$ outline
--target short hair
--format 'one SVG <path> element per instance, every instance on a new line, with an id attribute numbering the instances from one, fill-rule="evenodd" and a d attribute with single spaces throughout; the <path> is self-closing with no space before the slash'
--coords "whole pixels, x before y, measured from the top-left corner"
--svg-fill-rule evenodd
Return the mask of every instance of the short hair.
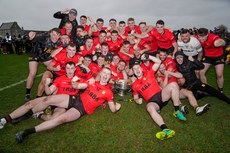
<path id="1" fill-rule="evenodd" d="M 130 42 L 126 40 L 126 41 L 123 42 L 123 46 L 124 45 L 130 44 Z"/>
<path id="2" fill-rule="evenodd" d="M 125 63 L 126 66 L 126 61 L 124 60 L 120 60 L 119 63 L 121 62 Z"/>
<path id="3" fill-rule="evenodd" d="M 76 44 L 72 42 L 71 43 L 70 42 L 68 46 L 72 47 L 76 47 Z"/>
<path id="4" fill-rule="evenodd" d="M 206 36 L 208 33 L 208 29 L 204 28 L 200 28 L 199 30 L 198 28 L 198 35 L 201 36 Z"/>
<path id="5" fill-rule="evenodd" d="M 168 54 L 168 50 L 163 48 L 159 48 L 158 51 L 161 52 Z"/>
<path id="6" fill-rule="evenodd" d="M 117 22 L 117 20 L 113 18 L 109 20 L 109 22 L 113 21 Z"/>
<path id="7" fill-rule="evenodd" d="M 104 24 L 104 20 L 101 18 L 99 18 L 95 21 L 98 22 L 103 22 Z"/>
<path id="8" fill-rule="evenodd" d="M 60 29 L 55 27 L 56 28 L 52 28 L 49 32 L 51 33 L 52 32 L 57 32 L 55 33 L 60 34 Z"/>
<path id="9" fill-rule="evenodd" d="M 184 34 L 189 33 L 191 32 L 187 29 L 182 29 L 181 34 Z"/>
<path id="10" fill-rule="evenodd" d="M 101 29 L 100 34 L 103 33 L 107 34 L 108 33 L 104 30 L 102 30 Z"/>
<path id="11" fill-rule="evenodd" d="M 70 65 L 74 65 L 75 67 L 75 63 L 73 61 L 69 61 L 65 64 L 68 65 L 66 64 Z"/>
<path id="12" fill-rule="evenodd" d="M 84 15 L 83 15 L 81 16 L 79 17 L 81 18 L 85 18 L 86 19 L 88 18 Z"/>
<path id="13" fill-rule="evenodd" d="M 116 30 L 112 30 L 111 34 L 112 33 L 114 33 L 118 34 L 118 31 Z"/>
<path id="14" fill-rule="evenodd" d="M 129 17 L 127 21 L 129 22 L 130 21 L 135 21 L 134 18 L 130 17 L 130 19 Z"/>
<path id="15" fill-rule="evenodd" d="M 94 39 L 90 36 L 86 35 L 85 38 L 85 40 L 92 39 L 94 42 Z"/>
<path id="16" fill-rule="evenodd" d="M 161 20 L 161 19 L 157 21 L 156 24 L 164 25 L 165 24 L 163 20 Z"/>
<path id="17" fill-rule="evenodd" d="M 85 28 L 81 25 L 79 25 L 75 28 L 78 29 L 82 29 L 84 31 Z"/>
<path id="18" fill-rule="evenodd" d="M 91 60 L 92 62 L 92 56 L 88 54 L 86 55 L 82 58 L 87 58 Z"/>
<path id="19" fill-rule="evenodd" d="M 125 21 L 120 21 L 119 24 L 126 24 Z"/>
<path id="20" fill-rule="evenodd" d="M 141 22 L 140 21 L 139 26 L 142 24 L 147 25 L 146 22 Z"/>
<path id="21" fill-rule="evenodd" d="M 100 44 L 102 45 L 100 46 L 105 46 L 109 47 L 108 43 L 104 42 Z"/>

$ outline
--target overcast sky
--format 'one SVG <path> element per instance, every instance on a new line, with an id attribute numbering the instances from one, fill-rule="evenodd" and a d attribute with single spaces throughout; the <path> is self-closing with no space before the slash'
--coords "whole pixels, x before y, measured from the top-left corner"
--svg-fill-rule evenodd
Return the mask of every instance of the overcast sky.
<path id="1" fill-rule="evenodd" d="M 230 32 L 230 0 L 35 0 L 0 0 L 0 24 L 3 22 L 10 22 L 17 21 L 20 27 L 24 27 L 25 30 L 48 30 L 59 25 L 60 20 L 53 18 L 53 14 L 58 11 L 62 10 L 65 8 L 76 8 L 78 12 L 77 20 L 82 15 L 91 16 L 95 20 L 100 17 L 105 20 L 105 25 L 108 25 L 108 21 L 110 18 L 114 18 L 118 21 L 124 20 L 125 22 L 130 17 L 134 17 L 137 24 L 141 21 L 145 21 L 153 26 L 158 19 L 163 19 L 165 22 L 165 26 L 173 29 L 198 27 L 196 28 L 205 27 L 211 29 L 221 24 L 227 26 Z"/>

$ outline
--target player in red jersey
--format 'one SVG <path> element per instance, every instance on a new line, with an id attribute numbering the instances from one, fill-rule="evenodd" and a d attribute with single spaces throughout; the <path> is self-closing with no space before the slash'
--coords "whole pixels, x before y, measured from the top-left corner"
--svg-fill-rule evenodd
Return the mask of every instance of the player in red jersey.
<path id="1" fill-rule="evenodd" d="M 96 50 L 95 46 L 93 45 L 94 43 L 94 41 L 92 37 L 87 37 L 86 40 L 85 45 L 81 47 L 80 48 L 80 52 L 77 53 L 82 56 L 95 54 Z"/>
<path id="2" fill-rule="evenodd" d="M 75 73 L 76 67 L 74 62 L 70 61 L 71 62 L 67 62 L 65 67 L 66 73 L 67 74 L 59 77 L 58 77 L 54 80 L 52 84 L 50 83 L 52 82 L 50 78 L 47 78 L 45 84 L 45 89 L 46 95 L 60 94 L 64 94 L 71 95 L 73 96 L 78 94 L 79 90 L 72 87 L 71 82 L 74 77 Z M 66 109 L 57 107 L 52 107 L 49 109 L 52 109 L 52 114 L 45 114 L 44 111 L 38 112 L 34 114 L 33 113 L 33 118 L 39 118 L 45 120 L 49 120 L 55 118 L 65 112 L 66 112 Z M 76 77 L 78 78 L 75 77 L 75 79 L 79 80 L 80 78 Z M 83 82 L 85 81 L 81 79 L 80 81 Z"/>
<path id="3" fill-rule="evenodd" d="M 95 64 L 94 62 L 93 64 L 93 62 L 89 65 L 90 71 L 89 76 L 95 78 L 96 78 L 96 77 L 98 74 L 102 69 L 105 63 L 105 56 L 102 55 L 98 56 L 98 57 Z"/>
<path id="4" fill-rule="evenodd" d="M 127 65 L 129 64 L 129 60 L 134 57 L 134 49 L 130 47 L 130 42 L 129 41 L 125 41 L 124 40 L 123 45 L 118 53 L 118 54 L 120 58 L 121 59 L 125 61 Z"/>
<path id="5" fill-rule="evenodd" d="M 118 54 L 113 54 L 113 57 L 111 63 L 110 62 L 109 66 L 113 73 L 114 70 L 115 71 L 120 60 L 120 56 L 119 58 Z"/>
<path id="6" fill-rule="evenodd" d="M 71 22 L 69 21 L 67 21 L 64 26 L 64 27 L 60 29 L 60 35 L 67 35 L 70 39 L 72 43 L 73 38 L 75 34 L 73 34 L 73 30 L 72 32 L 73 27 Z"/>
<path id="7" fill-rule="evenodd" d="M 87 17 L 85 15 L 81 15 L 80 18 L 80 26 L 81 24 L 84 28 L 84 30 L 87 34 L 88 32 L 90 27 L 91 26 L 87 25 Z"/>
<path id="8" fill-rule="evenodd" d="M 123 39 L 119 38 L 118 32 L 116 30 L 112 30 L 114 31 L 111 31 L 111 41 L 107 41 L 107 42 L 109 46 L 109 50 L 112 52 L 118 52 L 120 49 L 122 45 L 122 40 Z"/>
<path id="9" fill-rule="evenodd" d="M 223 46 L 225 45 L 225 41 L 223 39 L 219 38 L 219 36 L 214 34 L 208 33 L 208 29 L 204 28 L 200 28 L 198 31 L 198 38 L 204 50 L 204 56 L 202 60 L 202 61 L 204 64 L 204 69 L 200 70 L 200 78 L 203 83 L 207 84 L 206 73 L 212 64 L 213 65 L 215 66 L 215 70 L 217 79 L 217 83 L 219 91 L 223 93 L 224 75 L 223 77 L 224 67 L 224 61 L 225 56 L 224 55 Z"/>
<path id="10" fill-rule="evenodd" d="M 166 49 L 160 49 L 159 52 L 159 58 L 162 62 L 162 64 L 164 64 L 166 68 L 167 72 L 168 71 L 174 72 L 177 71 L 176 64 L 176 63 L 172 58 L 172 57 L 168 55 L 168 53 Z"/>
<path id="11" fill-rule="evenodd" d="M 164 21 L 162 20 L 158 20 L 156 23 L 156 27 L 152 29 L 149 33 L 140 35 L 136 34 L 135 35 L 136 37 L 141 38 L 146 38 L 150 36 L 152 36 L 156 38 L 157 42 L 159 48 L 167 49 L 168 53 L 172 55 L 172 56 L 174 55 L 177 50 L 178 52 L 178 46 L 175 38 L 174 37 L 173 33 L 169 30 L 164 27 Z"/>
<path id="12" fill-rule="evenodd" d="M 71 42 L 68 46 L 66 51 L 61 52 L 54 57 L 54 58 L 47 67 L 48 70 L 43 73 L 42 79 L 38 87 L 37 96 L 37 97 L 41 97 L 44 91 L 45 84 L 46 78 L 49 78 L 54 79 L 59 76 L 65 75 L 66 74 L 65 67 L 67 62 L 71 61 L 77 64 L 80 57 L 76 55 L 76 45 L 72 43 Z"/>
<path id="13" fill-rule="evenodd" d="M 120 104 L 113 101 L 114 97 L 113 93 L 110 88 L 107 87 L 109 81 L 111 77 L 111 70 L 108 68 L 103 68 L 100 74 L 100 81 L 94 83 L 90 85 L 86 83 L 79 83 L 73 80 L 72 83 L 73 87 L 77 89 L 82 89 L 87 88 L 82 94 L 75 96 L 71 96 L 64 94 L 48 96 L 49 97 L 43 97 L 32 100 L 23 105 L 5 117 L 0 120 L 0 123 L 2 127 L 8 122 L 15 118 L 25 115 L 30 115 L 34 112 L 40 111 L 46 108 L 47 106 L 52 105 L 63 108 L 67 108 L 67 111 L 59 116 L 51 120 L 42 123 L 38 125 L 33 128 L 27 129 L 23 131 L 16 134 L 16 141 L 20 143 L 28 136 L 34 133 L 40 132 L 57 127 L 57 126 L 65 123 L 74 121 L 78 119 L 82 116 L 86 114 L 92 114 L 95 110 L 98 107 L 106 101 L 108 101 L 109 109 L 110 107 L 111 112 L 116 112 L 122 108 Z"/>
<path id="14" fill-rule="evenodd" d="M 128 78 L 127 74 L 125 70 L 126 64 L 126 62 L 122 60 L 121 59 L 118 63 L 117 67 L 115 68 L 117 69 L 113 69 L 112 72 L 112 79 L 113 81 L 120 80 L 127 80 Z"/>
<path id="15" fill-rule="evenodd" d="M 138 44 L 142 51 L 140 52 L 145 53 L 147 53 L 154 56 L 157 56 L 158 52 L 157 53 L 158 47 L 158 46 L 156 38 L 154 36 L 150 35 L 150 36 L 146 38 L 142 38 L 139 42 Z M 141 34 L 145 34 L 148 33 L 148 25 L 147 27 L 146 22 L 140 22 L 139 25 L 141 33 Z M 143 50 L 144 49 L 146 50 Z"/>
<path id="16" fill-rule="evenodd" d="M 105 42 L 106 42 L 106 40 L 107 32 L 105 30 L 101 30 L 99 33 L 99 36 L 94 38 L 94 45 L 97 50 L 100 50 L 101 48 L 101 44 Z"/>
<path id="17" fill-rule="evenodd" d="M 81 79 L 86 81 L 86 80 L 90 79 L 90 76 L 91 78 L 89 71 L 90 73 L 90 69 L 89 66 L 92 62 L 92 56 L 90 55 L 86 55 L 82 58 L 84 59 L 81 59 L 77 65 L 75 73 L 76 77 L 77 76 Z"/>
<path id="18" fill-rule="evenodd" d="M 127 23 L 127 25 L 125 29 L 126 33 L 127 33 L 133 30 L 137 33 L 140 34 L 141 33 L 140 28 L 139 26 L 135 25 L 135 21 L 134 18 L 128 18 Z"/>
<path id="19" fill-rule="evenodd" d="M 183 114 L 179 109 L 179 105 L 180 103 L 178 90 L 175 90 L 176 87 L 172 86 L 168 86 L 162 89 L 159 86 L 155 77 L 155 73 L 159 67 L 161 63 L 160 59 L 155 58 L 154 56 L 150 56 L 146 54 L 145 54 L 140 58 L 143 60 L 149 59 L 153 61 L 155 63 L 154 64 L 151 70 L 143 72 L 142 68 L 141 67 L 138 63 L 133 66 L 132 68 L 134 73 L 137 78 L 137 80 L 132 84 L 133 94 L 134 99 L 137 104 L 142 104 L 142 98 L 139 97 L 139 94 L 143 97 L 146 102 L 147 103 L 146 108 L 150 115 L 153 120 L 159 125 L 162 130 L 163 131 L 156 133 L 156 137 L 161 140 L 171 137 L 175 135 L 175 131 L 168 129 L 160 114 L 158 112 L 166 105 L 168 100 L 172 99 L 175 111 L 173 115 L 181 120 L 186 120 L 186 119 Z"/>
<path id="20" fill-rule="evenodd" d="M 128 35 L 128 34 L 125 30 L 126 25 L 125 21 L 120 21 L 118 25 L 118 28 L 117 28 L 119 36 L 121 37 L 123 41 L 126 40 L 126 39 Z"/>
<path id="21" fill-rule="evenodd" d="M 193 107 L 196 114 L 197 115 L 201 115 L 206 112 L 207 112 L 210 106 L 209 104 L 206 104 L 202 106 L 199 106 L 197 101 L 195 97 L 192 92 L 192 91 L 189 90 L 184 88 L 179 88 L 177 81 L 177 79 L 180 80 L 184 77 L 183 76 L 180 72 L 176 71 L 175 72 L 169 71 L 167 71 L 165 65 L 163 64 L 161 64 L 157 73 L 157 80 L 162 88 L 166 87 L 166 86 L 174 84 L 174 86 L 178 86 L 179 91 L 179 95 L 180 99 L 184 99 L 187 98 L 191 106 Z M 183 112 L 187 114 L 189 113 L 189 110 L 187 106 L 185 105 L 181 106 L 183 105 L 181 103 L 180 110 Z"/>
<path id="22" fill-rule="evenodd" d="M 91 21 L 89 32 L 88 31 L 89 36 L 96 37 L 98 37 L 100 33 L 101 30 L 105 30 L 108 28 L 104 27 L 104 20 L 102 18 L 98 18 L 96 21 L 96 22 L 95 24 L 90 16 L 89 18 L 90 23 Z"/>

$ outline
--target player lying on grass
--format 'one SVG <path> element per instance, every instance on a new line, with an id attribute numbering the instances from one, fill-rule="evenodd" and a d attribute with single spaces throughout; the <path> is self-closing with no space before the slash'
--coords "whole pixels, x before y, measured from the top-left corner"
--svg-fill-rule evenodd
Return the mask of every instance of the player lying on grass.
<path id="1" fill-rule="evenodd" d="M 113 101 L 114 97 L 113 93 L 110 88 L 107 87 L 109 81 L 111 77 L 111 70 L 108 68 L 103 68 L 99 75 L 101 75 L 100 80 L 91 85 L 86 83 L 80 83 L 73 81 L 72 84 L 74 88 L 80 89 L 87 88 L 84 92 L 79 95 L 71 96 L 64 94 L 41 97 L 30 101 L 20 107 L 5 117 L 0 120 L 0 128 L 3 128 L 4 125 L 14 119 L 24 115 L 31 115 L 36 112 L 43 110 L 50 105 L 61 107 L 67 109 L 67 111 L 59 116 L 51 120 L 42 123 L 32 128 L 27 129 L 16 134 L 16 141 L 20 143 L 24 140 L 24 138 L 31 134 L 51 129 L 61 124 L 74 121 L 78 119 L 82 116 L 86 114 L 92 114 L 95 110 L 99 106 L 106 101 L 108 101 L 109 109 L 110 107 L 111 112 L 117 112 L 121 108 L 120 104 Z"/>

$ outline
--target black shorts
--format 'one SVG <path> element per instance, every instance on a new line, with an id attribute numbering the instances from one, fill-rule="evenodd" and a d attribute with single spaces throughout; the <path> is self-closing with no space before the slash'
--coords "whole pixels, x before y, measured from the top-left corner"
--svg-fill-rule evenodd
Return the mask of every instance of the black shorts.
<path id="1" fill-rule="evenodd" d="M 160 108 L 160 110 L 165 106 L 167 105 L 168 101 L 167 102 L 163 102 L 162 100 L 162 96 L 161 93 L 162 95 L 161 91 L 157 93 L 151 97 L 148 101 L 148 102 L 152 102 L 158 104 L 158 105 Z"/>
<path id="2" fill-rule="evenodd" d="M 28 57 L 29 62 L 32 61 L 41 62 L 45 62 L 51 60 L 52 58 L 49 53 L 33 53 L 33 52 L 29 54 L 29 59 Z"/>
<path id="3" fill-rule="evenodd" d="M 202 59 L 203 64 L 204 63 L 208 63 L 213 65 L 224 64 L 225 62 L 225 58 L 224 53 L 223 55 L 216 57 L 208 57 L 204 56 Z"/>
<path id="4" fill-rule="evenodd" d="M 79 95 L 75 96 L 69 96 L 69 104 L 67 109 L 73 108 L 77 109 L 80 113 L 81 117 L 82 116 L 86 114 L 86 112 L 83 105 Z"/>

